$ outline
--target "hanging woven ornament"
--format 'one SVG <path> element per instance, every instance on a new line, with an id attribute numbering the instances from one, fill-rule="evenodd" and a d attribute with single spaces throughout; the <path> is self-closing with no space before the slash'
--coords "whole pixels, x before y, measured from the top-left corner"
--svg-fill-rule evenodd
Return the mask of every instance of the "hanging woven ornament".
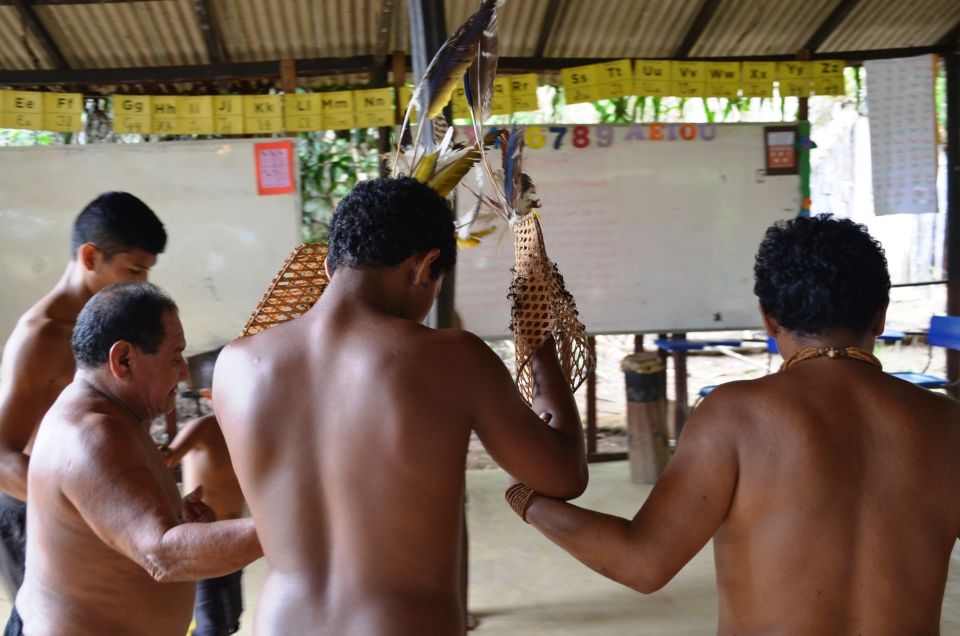
<path id="1" fill-rule="evenodd" d="M 596 364 L 589 345 L 585 328 L 579 318 L 574 298 L 567 289 L 557 266 L 547 256 L 538 214 L 532 213 L 516 220 L 512 225 L 515 243 L 516 264 L 513 271 L 514 276 L 508 297 L 511 301 L 511 329 L 514 333 L 518 388 L 528 403 L 533 403 L 534 381 L 530 358 L 542 346 L 549 336 L 554 337 L 562 369 L 572 391 L 576 391 Z"/>
<path id="2" fill-rule="evenodd" d="M 524 143 L 522 129 L 500 132 L 501 169 L 496 172 L 494 182 L 496 198 L 484 197 L 486 205 L 496 208 L 512 229 L 515 246 L 515 267 L 508 297 L 511 302 L 511 329 L 514 334 L 518 386 L 528 403 L 533 403 L 534 379 L 529 360 L 551 335 L 555 341 L 562 368 L 572 391 L 576 390 L 595 366 L 595 359 L 589 346 L 585 328 L 579 317 L 574 298 L 567 289 L 559 268 L 548 258 L 537 209 L 540 205 L 532 179 L 521 169 Z"/>
<path id="3" fill-rule="evenodd" d="M 315 304 L 329 282 L 324 266 L 328 247 L 322 243 L 307 243 L 296 246 L 284 262 L 242 330 L 240 337 L 252 335 L 301 316 Z"/>

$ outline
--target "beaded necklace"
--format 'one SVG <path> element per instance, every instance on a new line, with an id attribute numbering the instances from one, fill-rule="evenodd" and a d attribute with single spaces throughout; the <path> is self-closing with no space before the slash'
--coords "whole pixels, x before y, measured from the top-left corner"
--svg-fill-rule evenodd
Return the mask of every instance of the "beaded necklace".
<path id="1" fill-rule="evenodd" d="M 800 362 L 816 358 L 823 357 L 834 359 L 847 358 L 857 360 L 871 364 L 882 369 L 882 364 L 875 356 L 868 352 L 856 347 L 826 347 L 822 348 L 807 348 L 799 350 L 781 365 L 780 371 L 785 371 Z"/>

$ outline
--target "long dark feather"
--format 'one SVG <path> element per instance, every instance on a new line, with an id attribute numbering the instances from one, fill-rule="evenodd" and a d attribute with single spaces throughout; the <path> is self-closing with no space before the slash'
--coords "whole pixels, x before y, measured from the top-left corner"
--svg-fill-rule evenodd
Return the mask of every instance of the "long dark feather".
<path id="1" fill-rule="evenodd" d="M 518 183 L 521 172 L 521 163 L 523 140 L 523 134 L 514 126 L 510 133 L 504 156 L 503 170 L 504 172 L 504 196 L 506 200 L 511 207 L 515 207 L 519 193 Z"/>
<path id="2" fill-rule="evenodd" d="M 442 45 L 428 65 L 413 92 L 402 122 L 398 139 L 403 139 L 415 105 L 421 122 L 435 118 L 442 110 L 450 98 L 456 85 L 476 56 L 479 42 L 490 22 L 496 16 L 496 8 L 501 0 L 483 0 L 479 9 Z M 418 127 L 417 138 L 414 144 L 418 148 L 421 134 L 429 126 L 423 125 Z M 400 142 L 395 152 L 400 153 Z M 432 150 L 432 144 L 428 144 L 427 150 Z M 395 170 L 391 175 L 396 176 Z"/>
<path id="3" fill-rule="evenodd" d="M 478 44 L 491 23 L 496 18 L 496 7 L 499 0 L 484 0 L 479 8 L 444 44 L 430 63 L 424 75 L 429 101 L 426 108 L 426 117 L 431 119 L 437 116 L 449 100 L 459 80 L 477 55 Z"/>
<path id="4" fill-rule="evenodd" d="M 465 92 L 469 106 L 473 109 L 474 118 L 481 123 L 485 120 L 490 110 L 493 94 L 493 83 L 496 73 L 498 58 L 498 30 L 499 22 L 495 5 L 493 14 L 482 34 L 478 44 L 478 52 L 465 77 L 465 84 L 469 87 Z"/>

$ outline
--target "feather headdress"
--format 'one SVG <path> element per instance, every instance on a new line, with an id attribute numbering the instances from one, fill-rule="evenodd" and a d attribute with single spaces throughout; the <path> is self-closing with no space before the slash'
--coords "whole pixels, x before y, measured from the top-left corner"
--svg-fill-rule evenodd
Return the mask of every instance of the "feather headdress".
<path id="1" fill-rule="evenodd" d="M 478 143 L 468 146 L 452 143 L 453 131 L 440 114 L 462 77 L 474 77 L 475 93 L 487 110 L 491 101 L 493 76 L 496 68 L 496 10 L 502 0 L 483 0 L 479 9 L 447 40 L 434 57 L 416 88 L 405 115 L 400 135 L 401 139 L 409 121 L 413 104 L 417 101 L 426 119 L 433 120 L 434 135 L 423 146 L 419 142 L 424 126 L 418 127 L 418 137 L 412 148 L 402 151 L 398 145 L 396 155 L 388 159 L 391 175 L 406 174 L 426 184 L 443 197 L 449 196 L 460 181 L 483 156 L 485 143 L 492 143 L 492 135 L 486 139 L 477 134 Z M 323 243 L 297 245 L 284 262 L 242 330 L 241 337 L 251 335 L 300 316 L 314 305 L 329 282 L 324 267 L 327 249 Z"/>
<path id="2" fill-rule="evenodd" d="M 406 174 L 428 185 L 444 197 L 448 196 L 460 181 L 485 155 L 485 146 L 491 142 L 480 133 L 479 123 L 486 117 L 492 97 L 492 89 L 497 60 L 497 8 L 503 0 L 483 0 L 478 10 L 442 45 L 428 65 L 422 77 L 416 85 L 401 126 L 398 145 L 392 161 L 388 160 L 391 176 Z M 453 131 L 441 112 L 460 81 L 464 81 L 475 125 L 475 138 L 479 142 L 471 146 L 452 143 Z M 431 126 L 419 125 L 412 147 L 400 148 L 415 104 L 424 122 L 430 121 Z M 423 140 L 423 131 L 431 127 L 434 133 Z"/>

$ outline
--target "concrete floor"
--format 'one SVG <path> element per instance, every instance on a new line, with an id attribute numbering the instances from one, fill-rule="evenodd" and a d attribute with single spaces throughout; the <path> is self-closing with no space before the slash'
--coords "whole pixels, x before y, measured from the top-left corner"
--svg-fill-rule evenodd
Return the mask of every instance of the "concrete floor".
<path id="1" fill-rule="evenodd" d="M 709 544 L 663 590 L 645 597 L 595 574 L 549 543 L 535 530 L 523 524 L 502 501 L 504 476 L 501 470 L 476 470 L 468 472 L 471 583 L 470 590 L 470 610 L 482 620 L 476 633 L 502 636 L 665 635 L 675 636 L 716 633 L 716 600 L 712 548 Z M 625 461 L 591 465 L 591 485 L 580 501 L 584 506 L 623 516 L 632 516 L 649 492 L 649 487 L 630 484 Z M 960 548 L 955 548 L 942 611 L 942 634 L 960 636 Z M 251 636 L 252 610 L 266 571 L 263 559 L 249 566 L 244 582 L 248 609 L 239 635 Z M 0 598 L 0 614 L 9 615 L 10 599 Z"/>

